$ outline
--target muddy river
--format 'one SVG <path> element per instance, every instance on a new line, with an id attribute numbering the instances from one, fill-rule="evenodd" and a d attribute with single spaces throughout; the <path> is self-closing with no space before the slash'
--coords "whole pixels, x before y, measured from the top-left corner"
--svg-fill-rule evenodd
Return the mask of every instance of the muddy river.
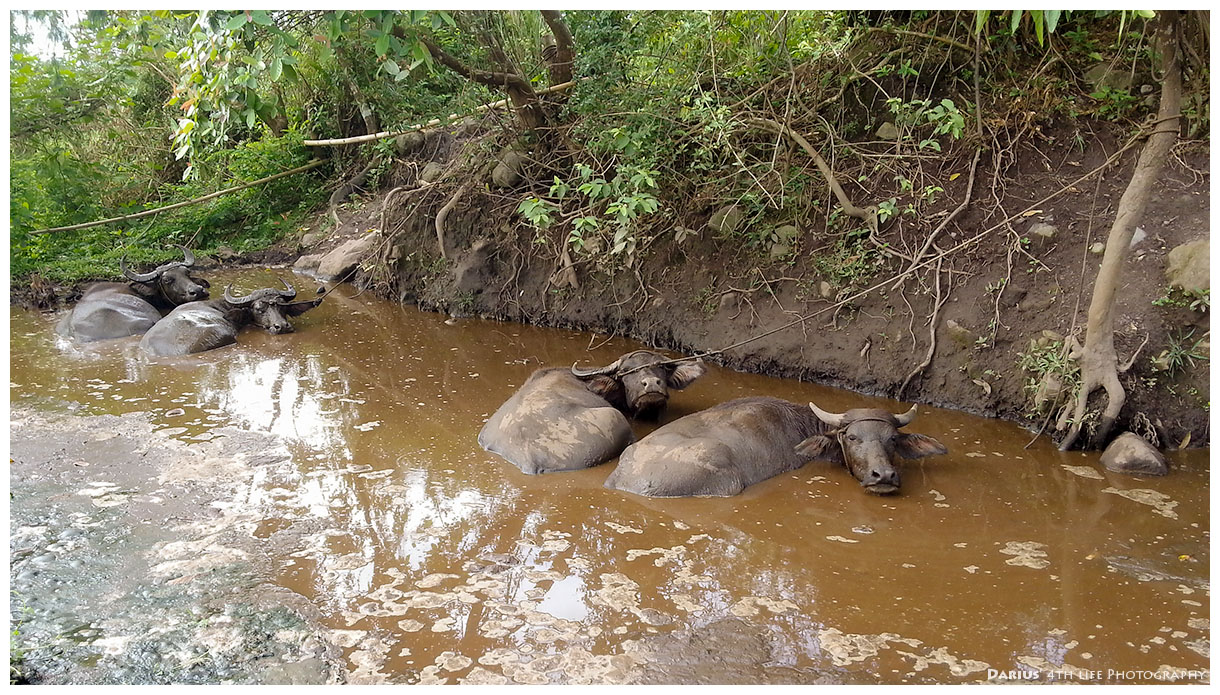
<path id="1" fill-rule="evenodd" d="M 951 453 L 905 464 L 900 496 L 868 496 L 844 470 L 814 462 L 727 499 L 643 499 L 601 487 L 615 463 L 580 472 L 531 477 L 477 447 L 476 436 L 485 420 L 540 365 L 605 364 L 640 345 L 617 338 L 418 312 L 343 286 L 281 337 L 247 329 L 237 345 L 186 358 L 146 360 L 130 338 L 82 348 L 58 342 L 52 316 L 11 310 L 11 612 L 28 676 L 39 682 L 666 683 L 894 683 L 995 681 L 1206 682 L 1210 636 L 1208 451 L 1170 452 L 1171 475 L 1147 480 L 1109 473 L 1092 453 L 1061 453 L 1016 425 L 928 407 L 908 429 L 941 439 Z M 710 366 L 707 376 L 672 397 L 662 423 L 735 397 L 770 395 L 840 411 L 864 405 L 906 410 L 896 402 Z M 252 290 L 288 270 L 217 273 L 212 286 Z"/>

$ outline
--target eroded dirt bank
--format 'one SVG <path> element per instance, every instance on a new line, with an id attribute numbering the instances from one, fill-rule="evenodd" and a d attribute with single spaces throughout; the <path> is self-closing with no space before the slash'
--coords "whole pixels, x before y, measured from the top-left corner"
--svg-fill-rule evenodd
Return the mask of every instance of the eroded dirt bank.
<path id="1" fill-rule="evenodd" d="M 855 254 L 843 252 L 843 233 L 830 230 L 818 215 L 794 221 L 795 237 L 759 245 L 748 241 L 754 230 L 717 233 L 711 219 L 718 207 L 696 200 L 685 202 L 670 231 L 660 232 L 632 267 L 603 265 L 604 260 L 575 256 L 576 287 L 564 280 L 555 232 L 532 229 L 515 207 L 539 188 L 475 189 L 456 201 L 446 223 L 447 258 L 439 257 L 435 216 L 445 196 L 402 194 L 388 203 L 379 195 L 343 215 L 344 225 L 332 234 L 312 232 L 300 253 L 322 254 L 357 236 L 370 241 L 352 275 L 357 283 L 393 300 L 461 316 L 476 315 L 632 337 L 647 344 L 693 354 L 733 347 L 708 359 L 736 369 L 827 384 L 863 393 L 933 404 L 1043 427 L 1047 412 L 1068 403 L 1070 394 L 1049 392 L 1040 412 L 1032 402 L 1041 373 L 1020 366 L 1044 367 L 1068 335 L 1081 337 L 1103 242 L 1135 154 L 1130 153 L 1098 182 L 1070 186 L 1072 179 L 1100 164 L 1122 143 L 1115 129 L 1086 134 L 1087 146 L 1070 145 L 1081 132 L 1048 134 L 1045 145 L 1062 153 L 1062 161 L 1050 162 L 1039 148 L 1024 148 L 1007 180 L 977 184 L 1004 187 L 1004 205 L 980 198 L 942 234 L 944 272 L 939 283 L 927 271 L 890 283 L 906 264 L 865 244 Z M 1116 323 L 1120 361 L 1135 355 L 1133 367 L 1121 377 L 1129 400 L 1118 423 L 1163 447 L 1208 445 L 1209 310 L 1190 307 L 1170 290 L 1171 250 L 1209 237 L 1208 151 L 1197 143 L 1183 143 L 1165 169 L 1125 262 Z M 913 245 L 901 216 L 882 229 L 884 243 L 899 249 Z M 966 176 L 945 183 L 946 210 L 965 194 Z M 1005 226 L 996 223 L 1053 193 L 1059 195 Z M 968 160 L 947 158 L 944 173 L 966 171 Z M 409 191 L 413 174 L 405 167 L 394 182 Z M 857 195 L 876 195 L 863 183 Z"/>

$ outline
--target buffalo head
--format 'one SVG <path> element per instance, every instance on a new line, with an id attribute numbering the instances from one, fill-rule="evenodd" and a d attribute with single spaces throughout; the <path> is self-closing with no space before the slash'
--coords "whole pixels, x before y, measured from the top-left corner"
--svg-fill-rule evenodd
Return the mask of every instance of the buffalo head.
<path id="1" fill-rule="evenodd" d="M 654 352 L 641 350 L 624 355 L 609 365 L 593 369 L 571 368 L 572 375 L 586 382 L 589 389 L 600 395 L 620 410 L 637 418 L 655 418 L 667 403 L 670 389 L 682 390 L 705 373 L 707 367 L 701 362 L 685 362 L 672 365 L 666 357 Z"/>
<path id="2" fill-rule="evenodd" d="M 147 273 L 136 273 L 125 266 L 125 256 L 120 261 L 120 267 L 124 275 L 130 280 L 150 290 L 173 307 L 187 302 L 207 299 L 209 295 L 207 288 L 211 286 L 205 279 L 190 277 L 189 268 L 196 262 L 192 252 L 184 246 L 174 245 L 184 253 L 184 261 L 173 261 L 162 265 Z"/>
<path id="3" fill-rule="evenodd" d="M 233 321 L 238 324 L 252 324 L 260 326 L 273 334 L 291 333 L 294 329 L 288 319 L 300 315 L 321 303 L 321 299 L 302 302 L 291 302 L 296 296 L 296 289 L 281 279 L 286 289 L 266 288 L 256 290 L 243 297 L 238 297 L 231 294 L 231 284 L 227 286 L 223 294 L 223 300 Z"/>
<path id="4" fill-rule="evenodd" d="M 916 416 L 917 406 L 913 406 L 907 413 L 898 416 L 881 409 L 853 409 L 841 414 L 826 412 L 810 402 L 810 406 L 817 419 L 830 428 L 826 433 L 808 437 L 796 446 L 797 452 L 815 459 L 837 462 L 845 465 L 866 490 L 878 494 L 896 493 L 900 486 L 900 475 L 894 464 L 896 456 L 909 459 L 947 453 L 947 448 L 934 438 L 919 434 L 898 432 L 899 428 L 908 425 Z"/>

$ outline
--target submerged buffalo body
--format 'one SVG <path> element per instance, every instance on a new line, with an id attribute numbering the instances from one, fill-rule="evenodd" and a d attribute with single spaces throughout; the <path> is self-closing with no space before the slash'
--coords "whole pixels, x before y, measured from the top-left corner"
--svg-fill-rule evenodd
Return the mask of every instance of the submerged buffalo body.
<path id="1" fill-rule="evenodd" d="M 502 457 L 528 474 L 581 469 L 605 463 L 619 454 L 634 438 L 625 413 L 639 417 L 654 416 L 667 404 L 669 389 L 683 389 L 704 373 L 706 368 L 702 363 L 665 364 L 666 358 L 650 351 L 638 351 L 624 356 L 609 366 L 590 370 L 555 368 L 537 370 L 517 392 L 496 411 L 481 430 L 478 441 L 483 448 Z"/>
<path id="2" fill-rule="evenodd" d="M 733 496 L 755 483 L 798 468 L 812 458 L 843 463 L 866 490 L 884 495 L 898 490 L 900 478 L 894 463 L 895 456 L 910 458 L 947 453 L 945 447 L 934 438 L 897 431 L 914 417 L 915 409 L 897 416 L 880 409 L 855 409 L 843 414 L 835 414 L 769 397 L 735 399 L 671 422 L 627 448 L 604 486 L 650 497 Z"/>
<path id="3" fill-rule="evenodd" d="M 294 330 L 288 319 L 299 315 L 320 304 L 320 299 L 302 302 L 292 302 L 296 295 L 295 289 L 285 283 L 286 291 L 269 288 L 257 290 L 244 297 L 233 297 L 227 287 L 221 299 L 187 303 L 176 308 L 147 332 L 140 342 L 141 349 L 154 356 L 174 356 L 202 352 L 235 343 L 238 330 L 247 325 L 257 325 L 274 334 L 287 333 Z"/>
<path id="4" fill-rule="evenodd" d="M 185 257 L 184 261 L 167 263 L 148 273 L 136 273 L 126 268 L 125 259 L 120 261 L 120 268 L 131 283 L 97 283 L 86 290 L 79 302 L 61 319 L 56 329 L 59 334 L 83 342 L 123 337 L 145 333 L 162 318 L 162 313 L 184 303 L 207 299 L 209 283 L 205 280 L 191 276 L 189 270 L 196 259 L 186 247 L 179 246 Z"/>

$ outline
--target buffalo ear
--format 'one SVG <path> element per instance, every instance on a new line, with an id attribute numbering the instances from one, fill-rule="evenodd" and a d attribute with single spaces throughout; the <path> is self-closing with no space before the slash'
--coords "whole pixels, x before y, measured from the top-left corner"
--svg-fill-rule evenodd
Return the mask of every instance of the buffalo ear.
<path id="1" fill-rule="evenodd" d="M 320 304 L 320 300 L 311 300 L 313 301 L 297 302 L 281 305 L 280 309 L 287 317 L 297 317 Z"/>
<path id="2" fill-rule="evenodd" d="M 205 279 L 201 278 L 192 278 L 195 282 L 205 288 L 210 288 L 211 286 L 210 282 Z"/>
<path id="3" fill-rule="evenodd" d="M 823 435 L 814 435 L 800 442 L 795 448 L 796 453 L 813 459 L 839 463 L 843 463 L 842 450 L 831 432 L 831 436 Z"/>
<path id="4" fill-rule="evenodd" d="M 706 373 L 706 366 L 702 361 L 695 362 L 686 362 L 681 364 L 675 368 L 668 378 L 667 383 L 668 387 L 673 389 L 680 390 L 685 388 L 695 380 L 702 376 Z"/>
<path id="5" fill-rule="evenodd" d="M 895 441 L 895 452 L 904 458 L 913 459 L 933 455 L 947 454 L 949 450 L 943 444 L 934 438 L 924 435 L 915 433 L 899 435 Z"/>
<path id="6" fill-rule="evenodd" d="M 590 378 L 584 381 L 585 385 L 587 389 L 608 401 L 614 403 L 617 397 L 621 400 L 623 388 L 621 383 L 614 377 L 605 375 L 599 375 Z"/>

